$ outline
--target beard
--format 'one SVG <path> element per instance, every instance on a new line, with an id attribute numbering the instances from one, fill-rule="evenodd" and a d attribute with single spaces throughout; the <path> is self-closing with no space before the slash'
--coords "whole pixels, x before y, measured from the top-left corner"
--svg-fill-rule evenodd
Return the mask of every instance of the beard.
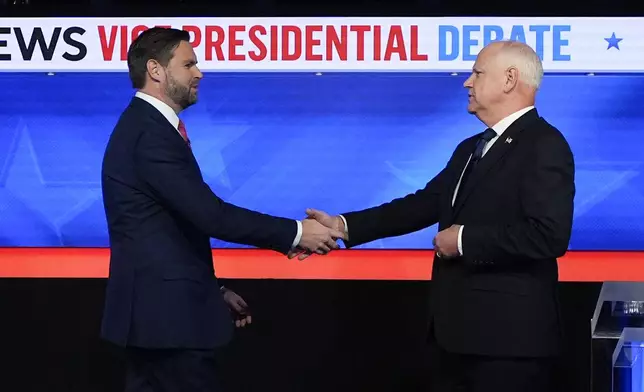
<path id="1" fill-rule="evenodd" d="M 166 89 L 166 95 L 177 105 L 183 110 L 196 103 L 197 99 L 196 93 L 193 93 L 190 85 L 184 85 L 180 83 L 169 74 L 168 77 L 168 83 Z"/>

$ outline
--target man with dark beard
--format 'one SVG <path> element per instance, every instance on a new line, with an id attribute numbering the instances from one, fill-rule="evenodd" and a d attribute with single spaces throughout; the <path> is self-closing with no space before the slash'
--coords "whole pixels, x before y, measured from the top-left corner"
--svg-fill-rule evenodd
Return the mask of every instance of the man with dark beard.
<path id="1" fill-rule="evenodd" d="M 344 233 L 327 228 L 314 220 L 299 221 L 266 215 L 229 204 L 217 197 L 204 181 L 192 152 L 185 126 L 178 116 L 181 111 L 196 102 L 199 83 L 202 77 L 186 31 L 154 27 L 141 34 L 132 44 L 128 53 L 129 76 L 137 93 L 120 118 L 110 138 L 103 161 L 102 188 L 111 248 L 110 267 L 101 335 L 104 339 L 126 348 L 127 358 L 126 391 L 178 391 L 185 392 L 218 391 L 216 350 L 230 339 L 233 324 L 225 302 L 239 311 L 239 297 L 223 295 L 214 273 L 209 237 L 274 250 L 286 255 L 297 247 L 322 255 L 337 247 L 336 241 Z"/>

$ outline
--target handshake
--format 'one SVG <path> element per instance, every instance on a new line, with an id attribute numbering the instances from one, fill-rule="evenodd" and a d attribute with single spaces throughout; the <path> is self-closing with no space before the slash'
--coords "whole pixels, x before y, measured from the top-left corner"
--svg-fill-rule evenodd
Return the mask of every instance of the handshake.
<path id="1" fill-rule="evenodd" d="M 345 225 L 344 219 L 339 215 L 331 216 L 322 211 L 307 208 L 306 212 L 307 218 L 302 221 L 302 234 L 298 245 L 288 253 L 288 258 L 292 259 L 296 257 L 300 260 L 304 260 L 313 253 L 324 255 L 335 249 L 339 248 L 337 239 L 348 240 L 348 231 Z M 452 259 L 462 255 L 460 240 L 462 234 L 463 226 L 457 224 L 453 224 L 448 228 L 441 230 L 433 239 L 434 250 L 439 258 L 448 259 Z"/>
<path id="2" fill-rule="evenodd" d="M 324 212 L 312 209 L 306 209 L 307 218 L 302 221 L 302 234 L 297 247 L 289 252 L 288 256 L 289 260 L 297 256 L 299 260 L 303 260 L 313 253 L 323 255 L 329 253 L 331 250 L 340 248 L 336 241 L 339 239 L 348 240 L 348 235 L 341 216 L 331 216 Z"/>

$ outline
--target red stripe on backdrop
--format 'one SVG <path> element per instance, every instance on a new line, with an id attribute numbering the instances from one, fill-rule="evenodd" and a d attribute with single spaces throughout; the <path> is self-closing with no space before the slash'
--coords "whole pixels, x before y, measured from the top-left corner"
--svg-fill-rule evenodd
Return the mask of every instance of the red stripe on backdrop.
<path id="1" fill-rule="evenodd" d="M 213 253 L 217 276 L 223 278 L 268 279 L 343 279 L 366 280 L 426 280 L 431 278 L 433 251 L 403 250 L 337 250 L 325 256 L 313 256 L 304 261 L 292 260 L 274 252 L 250 249 L 214 249 Z M 0 248 L 0 277 L 19 278 L 104 278 L 108 276 L 109 264 L 109 249 L 101 248 Z M 560 281 L 644 281 L 644 252 L 570 252 L 559 260 Z"/>

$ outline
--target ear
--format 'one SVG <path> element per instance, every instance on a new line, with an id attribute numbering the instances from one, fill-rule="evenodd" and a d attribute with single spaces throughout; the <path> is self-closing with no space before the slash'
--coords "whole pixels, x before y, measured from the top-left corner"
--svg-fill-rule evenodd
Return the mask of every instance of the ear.
<path id="1" fill-rule="evenodd" d="M 518 79 L 519 75 L 518 69 L 513 66 L 506 69 L 504 75 L 504 92 L 507 93 L 511 91 L 515 88 L 518 83 Z"/>
<path id="2" fill-rule="evenodd" d="M 161 82 L 165 80 L 165 70 L 158 61 L 151 59 L 147 61 L 146 66 L 147 72 L 151 79 L 157 82 Z"/>

